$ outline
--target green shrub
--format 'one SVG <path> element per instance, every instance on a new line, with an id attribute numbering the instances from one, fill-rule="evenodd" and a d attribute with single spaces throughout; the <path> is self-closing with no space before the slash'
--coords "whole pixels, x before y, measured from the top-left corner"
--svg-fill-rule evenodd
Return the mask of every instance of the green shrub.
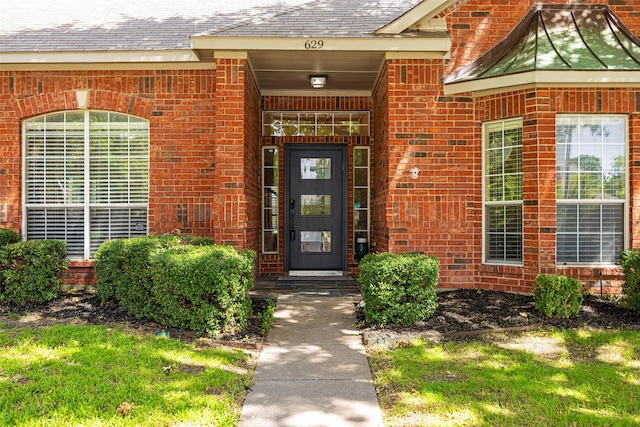
<path id="1" fill-rule="evenodd" d="M 363 298 L 365 303 L 364 310 L 366 320 L 371 323 L 408 325 L 428 319 L 435 312 L 437 305 L 437 294 L 436 290 L 439 271 L 439 262 L 437 258 L 414 254 L 396 254 L 385 253 L 381 254 L 368 254 L 360 261 L 360 275 L 358 280 L 361 285 Z"/>
<path id="2" fill-rule="evenodd" d="M 185 244 L 196 246 L 211 246 L 216 244 L 212 238 L 198 236 L 194 236 L 180 235 L 180 241 Z"/>
<path id="3" fill-rule="evenodd" d="M 66 242 L 54 240 L 34 240 L 23 242 L 13 243 L 0 248 L 0 299 L 19 305 L 25 305 L 29 303 L 41 304 L 52 300 L 58 297 L 62 291 L 63 279 L 63 273 L 68 267 Z"/>
<path id="4" fill-rule="evenodd" d="M 8 245 L 8 244 L 17 243 L 21 241 L 21 236 L 17 233 L 12 230 L 8 229 L 0 228 L 0 247 Z"/>
<path id="5" fill-rule="evenodd" d="M 152 282 L 150 299 L 153 304 L 150 315 L 152 320 L 169 326 L 192 330 L 197 333 L 208 332 L 212 333 L 227 332 L 244 328 L 251 314 L 251 300 L 248 292 L 253 285 L 254 263 L 255 256 L 247 256 L 248 252 L 242 253 L 229 246 L 192 246 L 188 245 L 156 252 L 151 262 Z"/>
<path id="6" fill-rule="evenodd" d="M 159 250 L 180 246 L 180 239 L 172 235 L 142 237 L 127 239 L 117 239 L 104 242 L 97 250 L 95 256 L 96 290 L 98 295 L 103 303 L 111 299 L 117 300 L 123 309 L 129 313 L 134 314 L 139 318 L 148 318 L 153 307 L 149 303 L 149 294 L 151 290 L 152 282 L 149 269 L 152 255 Z"/>
<path id="7" fill-rule="evenodd" d="M 273 325 L 275 318 L 274 314 L 277 307 L 277 299 L 270 297 L 265 297 L 263 304 L 264 305 L 263 310 L 255 310 L 257 319 L 260 326 L 262 336 L 266 335 L 269 330 Z"/>
<path id="8" fill-rule="evenodd" d="M 624 251 L 621 255 L 620 262 L 624 275 L 624 281 L 622 287 L 622 292 L 625 297 L 625 303 L 629 309 L 640 313 L 640 248 L 635 248 Z"/>
<path id="9" fill-rule="evenodd" d="M 248 292 L 253 285 L 254 263 L 256 256 L 254 251 L 238 251 L 229 246 L 215 245 L 211 239 L 169 235 L 108 241 L 102 244 L 96 253 L 95 267 L 97 292 L 103 303 L 114 298 L 126 312 L 140 318 L 150 319 L 167 326 L 192 330 L 198 333 L 207 332 L 216 333 L 244 327 L 251 314 L 251 301 Z"/>
<path id="10" fill-rule="evenodd" d="M 534 281 L 534 293 L 535 307 L 541 312 L 549 317 L 567 318 L 577 314 L 581 307 L 583 299 L 581 283 L 576 279 L 560 275 L 538 275 Z"/>

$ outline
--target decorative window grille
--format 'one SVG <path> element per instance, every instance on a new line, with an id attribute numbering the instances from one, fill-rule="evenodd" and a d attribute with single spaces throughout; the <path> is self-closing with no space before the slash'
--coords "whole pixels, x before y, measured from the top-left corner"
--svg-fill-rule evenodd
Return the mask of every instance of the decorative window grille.
<path id="1" fill-rule="evenodd" d="M 625 227 L 627 167 L 627 155 L 626 151 L 627 127 L 626 118 L 622 116 L 599 116 L 591 115 L 581 116 L 568 115 L 557 117 L 556 127 L 557 211 L 557 221 L 556 236 L 558 264 L 614 264 L 625 247 Z"/>
<path id="2" fill-rule="evenodd" d="M 369 112 L 324 112 L 268 111 L 263 113 L 263 136 L 368 136 L 370 131 L 369 128 Z"/>
<path id="3" fill-rule="evenodd" d="M 24 158 L 24 234 L 28 240 L 39 239 L 59 239 L 67 242 L 69 257 L 73 259 L 90 259 L 102 242 L 111 239 L 147 235 L 149 148 L 149 126 L 146 120 L 123 114 L 98 111 L 68 111 L 40 116 L 23 122 Z"/>
<path id="4" fill-rule="evenodd" d="M 278 147 L 263 147 L 262 160 L 263 177 L 262 181 L 263 197 L 262 207 L 263 217 L 263 225 L 262 229 L 263 233 L 262 246 L 263 253 L 278 253 L 279 219 L 279 154 Z"/>
<path id="5" fill-rule="evenodd" d="M 484 240 L 484 258 L 487 263 L 502 263 L 521 264 L 523 260 L 523 219 L 522 212 L 523 206 L 522 197 L 523 191 L 522 152 L 522 120 L 518 118 L 484 124 L 484 131 Z"/>
<path id="6" fill-rule="evenodd" d="M 353 187 L 354 225 L 354 230 L 355 244 L 359 241 L 370 242 L 369 230 L 370 218 L 370 147 L 355 146 L 354 149 L 354 159 L 353 163 L 354 175 Z"/>

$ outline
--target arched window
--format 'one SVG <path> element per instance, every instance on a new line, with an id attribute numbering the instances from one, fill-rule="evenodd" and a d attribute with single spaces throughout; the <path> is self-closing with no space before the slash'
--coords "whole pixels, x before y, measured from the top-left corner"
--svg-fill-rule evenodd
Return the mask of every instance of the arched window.
<path id="1" fill-rule="evenodd" d="M 66 241 L 70 259 L 90 259 L 102 242 L 115 238 L 124 238 L 147 235 L 149 148 L 149 126 L 147 120 L 124 114 L 101 111 L 66 111 L 32 118 L 23 122 L 24 162 L 24 211 L 23 232 L 27 240 L 42 239 L 57 239 Z"/>

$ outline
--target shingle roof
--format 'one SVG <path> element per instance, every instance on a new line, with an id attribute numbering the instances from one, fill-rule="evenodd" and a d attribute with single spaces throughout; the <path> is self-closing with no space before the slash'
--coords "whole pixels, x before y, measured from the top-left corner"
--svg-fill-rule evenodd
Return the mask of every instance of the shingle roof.
<path id="1" fill-rule="evenodd" d="M 3 5 L 0 23 L 0 51 L 7 52 L 158 50 L 190 49 L 190 36 L 201 33 L 224 36 L 264 36 L 281 37 L 314 35 L 318 36 L 357 37 L 364 36 L 393 20 L 418 4 L 419 0 L 260 0 L 96 0 L 92 2 L 79 2 L 75 0 L 44 1 L 40 0 L 20 0 Z"/>
<path id="2" fill-rule="evenodd" d="M 417 5 L 422 0 L 315 0 L 291 8 L 279 14 L 266 18 L 257 17 L 226 28 L 208 31 L 202 35 L 231 36 L 243 36 L 254 37 L 258 36 L 283 37 L 317 36 L 330 37 L 361 37 L 372 36 L 372 32 L 397 18 Z"/>

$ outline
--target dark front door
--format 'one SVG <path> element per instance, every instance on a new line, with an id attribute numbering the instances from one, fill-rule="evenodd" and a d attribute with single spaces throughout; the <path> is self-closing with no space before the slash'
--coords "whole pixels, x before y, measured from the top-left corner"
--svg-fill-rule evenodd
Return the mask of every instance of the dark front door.
<path id="1" fill-rule="evenodd" d="M 285 265 L 286 270 L 345 270 L 346 260 L 346 146 L 338 145 L 306 145 L 288 145 L 285 150 L 286 167 L 285 198 L 285 226 L 286 230 Z"/>

